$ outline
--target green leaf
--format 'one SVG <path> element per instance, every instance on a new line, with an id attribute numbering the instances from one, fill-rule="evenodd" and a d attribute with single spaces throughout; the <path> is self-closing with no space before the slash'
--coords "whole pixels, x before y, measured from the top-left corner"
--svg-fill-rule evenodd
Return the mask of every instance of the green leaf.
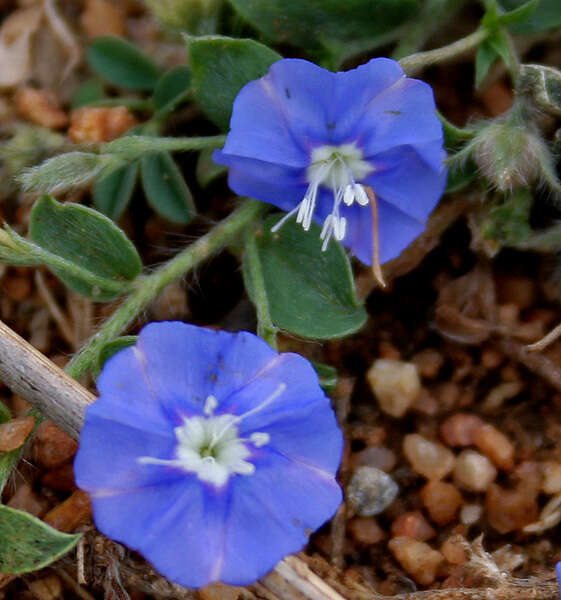
<path id="1" fill-rule="evenodd" d="M 266 74 L 270 66 L 283 57 L 267 47 L 251 39 L 236 39 L 218 36 L 208 36 L 199 38 L 186 38 L 188 47 L 193 78 L 194 93 L 198 103 L 207 116 L 223 130 L 228 130 L 233 103 L 238 93 L 245 84 Z"/>
<path id="2" fill-rule="evenodd" d="M 59 559 L 76 545 L 82 534 L 67 534 L 60 532 L 28 513 L 0 505 L 0 556 L 0 574 L 21 574 L 38 570 Z"/>
<path id="3" fill-rule="evenodd" d="M 95 183 L 93 191 L 93 196 L 94 206 L 114 221 L 118 220 L 126 209 L 132 197 L 136 183 L 139 167 L 138 161 L 119 169 Z"/>
<path id="4" fill-rule="evenodd" d="M 333 367 L 324 363 L 313 361 L 312 360 L 312 364 L 318 376 L 320 385 L 326 393 L 330 393 L 334 391 L 338 383 L 338 379 L 337 370 Z"/>
<path id="5" fill-rule="evenodd" d="M 98 285 L 93 285 L 88 281 L 76 275 L 69 269 L 50 266 L 51 270 L 69 287 L 74 291 L 97 301 L 109 300 L 117 295 L 114 288 L 109 289 L 103 285 L 104 281 L 121 284 L 133 281 L 142 271 L 142 263 L 134 246 L 124 233 L 107 217 L 93 209 L 73 203 L 61 204 L 49 196 L 43 196 L 33 207 L 30 217 L 30 237 L 40 247 L 91 274 L 100 280 Z"/>
<path id="6" fill-rule="evenodd" d="M 128 336 L 121 336 L 103 346 L 100 351 L 98 357 L 98 365 L 100 370 L 102 369 L 106 361 L 119 351 L 135 344 L 139 336 L 130 335 Z"/>
<path id="7" fill-rule="evenodd" d="M 104 98 L 105 96 L 104 90 L 102 84 L 96 79 L 89 79 L 83 83 L 73 95 L 71 103 L 71 108 L 76 109 L 100 100 Z"/>
<path id="8" fill-rule="evenodd" d="M 499 16 L 497 20 L 501 25 L 509 25 L 519 23 L 523 23 L 530 19 L 530 18 L 538 7 L 541 0 L 530 0 L 516 8 Z"/>
<path id="9" fill-rule="evenodd" d="M 168 152 L 162 152 L 144 157 L 141 161 L 141 179 L 146 198 L 150 206 L 160 215 L 175 223 L 184 224 L 188 223 L 196 212 L 191 193 L 180 171 L 172 157 Z"/>
<path id="10" fill-rule="evenodd" d="M 307 338 L 328 339 L 344 336 L 359 330 L 366 320 L 367 314 L 356 296 L 351 268 L 345 252 L 339 244 L 331 242 L 325 252 L 321 252 L 320 227 L 314 223 L 308 232 L 293 221 L 286 222 L 277 233 L 272 233 L 271 229 L 280 219 L 281 215 L 274 215 L 265 221 L 256 239 L 263 280 L 272 321 L 279 328 Z"/>
<path id="11" fill-rule="evenodd" d="M 154 90 L 160 76 L 160 69 L 150 58 L 138 50 L 134 45 L 122 38 L 110 36 L 103 36 L 94 39 L 87 49 L 86 54 L 89 66 L 97 73 L 107 81 L 116 86 L 133 90 Z"/>
<path id="12" fill-rule="evenodd" d="M 386 33 L 416 14 L 420 3 L 416 0 L 321 0 L 229 0 L 239 14 L 258 30 L 277 43 L 290 44 L 304 48 L 316 48 L 329 45 L 333 40 L 350 42 L 370 38 Z"/>
<path id="13" fill-rule="evenodd" d="M 532 12 L 525 21 L 510 25 L 510 28 L 514 33 L 527 35 L 536 33 L 561 26 L 561 2 L 558 0 L 539 0 L 537 7 Z M 527 4 L 525 0 L 500 0 L 501 6 L 506 10 L 510 11 L 522 7 Z"/>
<path id="14" fill-rule="evenodd" d="M 182 102 L 186 99 L 190 91 L 192 78 L 190 69 L 186 66 L 180 65 L 166 72 L 159 80 L 154 91 L 152 99 L 155 107 L 161 113 L 165 113 L 172 112 Z"/>
<path id="15" fill-rule="evenodd" d="M 228 167 L 216 163 L 211 159 L 214 151 L 213 149 L 207 149 L 200 152 L 196 167 L 196 175 L 197 181 L 202 188 L 205 188 L 217 178 L 227 173 Z"/>
<path id="16" fill-rule="evenodd" d="M 488 40 L 484 40 L 477 50 L 475 61 L 475 84 L 477 88 L 481 85 L 486 76 L 498 57 L 497 53 L 492 45 Z"/>

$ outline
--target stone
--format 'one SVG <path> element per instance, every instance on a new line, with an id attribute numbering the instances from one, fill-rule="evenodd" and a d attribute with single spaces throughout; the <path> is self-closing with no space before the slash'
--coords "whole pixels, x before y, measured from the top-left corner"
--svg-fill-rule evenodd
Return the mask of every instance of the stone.
<path id="1" fill-rule="evenodd" d="M 354 472 L 347 489 L 347 500 L 357 515 L 366 517 L 376 515 L 381 513 L 390 506 L 397 496 L 399 490 L 398 486 L 392 478 L 388 474 L 381 470 L 374 467 L 365 467 L 360 467 Z"/>
<path id="2" fill-rule="evenodd" d="M 397 462 L 397 458 L 394 452 L 386 447 L 373 446 L 365 449 L 353 455 L 351 460 L 354 467 L 366 466 L 378 468 L 385 472 L 389 472 L 393 470 Z"/>
<path id="3" fill-rule="evenodd" d="M 463 447 L 473 445 L 475 431 L 481 427 L 484 423 L 478 416 L 472 414 L 462 413 L 457 413 L 445 419 L 440 426 L 440 435 L 442 439 L 448 446 L 455 447 Z"/>
<path id="4" fill-rule="evenodd" d="M 461 488 L 473 492 L 484 492 L 495 479 L 497 475 L 497 470 L 487 457 L 473 450 L 468 449 L 461 452 L 456 461 L 453 474 L 455 483 Z"/>
<path id="5" fill-rule="evenodd" d="M 452 472 L 454 466 L 455 458 L 452 452 L 440 443 L 430 441 L 418 434 L 410 434 L 405 436 L 403 444 L 403 451 L 406 457 L 409 461 L 414 471 L 430 480 L 434 479 L 437 480 L 442 479 Z"/>
<path id="6" fill-rule="evenodd" d="M 420 493 L 420 497 L 432 520 L 440 526 L 446 525 L 453 521 L 462 503 L 462 495 L 453 484 L 434 480 L 428 482 L 422 489 Z"/>
<path id="7" fill-rule="evenodd" d="M 437 574 L 438 568 L 444 559 L 444 557 L 440 552 L 433 549 L 427 544 L 406 536 L 398 536 L 391 539 L 388 544 L 390 550 L 403 569 L 418 583 L 422 585 L 429 585 L 433 583 Z"/>
<path id="8" fill-rule="evenodd" d="M 475 446 L 500 469 L 508 470 L 513 469 L 515 449 L 511 441 L 501 432 L 497 428 L 490 424 L 483 424 L 474 431 L 474 436 L 473 441 Z"/>
<path id="9" fill-rule="evenodd" d="M 386 532 L 380 527 L 375 519 L 370 517 L 356 517 L 347 522 L 347 530 L 355 542 L 361 546 L 368 546 L 379 542 L 386 538 Z"/>
<path id="10" fill-rule="evenodd" d="M 391 526 L 391 533 L 393 537 L 404 536 L 410 537 L 420 541 L 427 541 L 436 535 L 436 531 L 428 522 L 419 510 L 406 512 L 402 514 L 394 520 Z"/>
<path id="11" fill-rule="evenodd" d="M 551 461 L 547 461 L 540 464 L 540 468 L 543 477 L 541 486 L 541 490 L 546 494 L 554 495 L 561 492 L 561 463 Z"/>
<path id="12" fill-rule="evenodd" d="M 412 363 L 391 359 L 377 359 L 367 373 L 367 379 L 372 390 L 378 401 L 381 410 L 393 417 L 398 418 L 403 417 L 412 405 L 415 399 L 422 389 L 417 367 Z"/>

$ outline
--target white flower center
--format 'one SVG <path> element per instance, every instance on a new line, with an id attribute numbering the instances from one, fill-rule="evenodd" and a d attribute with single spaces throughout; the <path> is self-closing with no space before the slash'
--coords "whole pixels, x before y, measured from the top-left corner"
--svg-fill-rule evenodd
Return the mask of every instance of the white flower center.
<path id="1" fill-rule="evenodd" d="M 339 241 L 344 239 L 346 232 L 346 219 L 339 214 L 341 201 L 350 207 L 355 201 L 362 206 L 368 205 L 369 198 L 363 185 L 357 182 L 373 171 L 373 166 L 364 160 L 361 150 L 351 143 L 338 146 L 328 145 L 315 148 L 311 155 L 311 163 L 307 169 L 307 180 L 309 184 L 304 197 L 297 207 L 290 212 L 274 226 L 273 231 L 277 231 L 289 217 L 297 212 L 297 223 L 301 223 L 306 232 L 310 228 L 317 201 L 318 190 L 322 185 L 331 189 L 333 196 L 333 204 L 331 213 L 325 218 L 320 238 L 324 241 L 321 249 L 325 251 L 332 236 Z"/>
<path id="2" fill-rule="evenodd" d="M 254 432 L 247 438 L 239 437 L 238 424 L 248 416 L 262 410 L 281 395 L 286 388 L 286 384 L 280 384 L 275 391 L 256 407 L 241 415 L 224 414 L 215 416 L 214 411 L 219 403 L 213 395 L 207 398 L 204 409 L 204 416 L 183 417 L 183 424 L 173 429 L 177 442 L 173 459 L 163 459 L 147 456 L 138 457 L 137 461 L 142 464 L 161 465 L 178 467 L 188 472 L 196 474 L 200 480 L 221 487 L 228 481 L 231 475 L 252 475 L 255 471 L 255 465 L 247 459 L 252 455 L 248 443 L 259 449 L 270 442 L 270 434 L 263 432 Z"/>

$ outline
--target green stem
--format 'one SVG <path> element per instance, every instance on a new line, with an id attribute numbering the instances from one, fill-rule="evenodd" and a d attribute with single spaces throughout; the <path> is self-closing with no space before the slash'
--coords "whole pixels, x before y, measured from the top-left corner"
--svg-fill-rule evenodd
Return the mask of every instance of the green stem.
<path id="1" fill-rule="evenodd" d="M 277 349 L 277 334 L 278 330 L 271 319 L 269 304 L 263 276 L 262 266 L 257 247 L 255 236 L 255 232 L 251 232 L 247 237 L 243 263 L 245 283 L 256 309 L 258 323 L 257 330 L 257 334 L 269 344 L 272 348 Z"/>
<path id="2" fill-rule="evenodd" d="M 403 58 L 399 62 L 407 75 L 412 75 L 429 66 L 452 59 L 479 46 L 489 35 L 489 31 L 482 27 L 469 35 L 453 43 L 434 50 L 419 52 Z"/>
<path id="3" fill-rule="evenodd" d="M 222 135 L 202 137 L 159 137 L 140 135 L 131 135 L 119 138 L 111 142 L 101 144 L 99 148 L 100 154 L 116 154 L 128 160 L 135 160 L 148 153 L 162 152 L 167 151 L 171 152 L 180 151 L 199 150 L 211 148 L 219 148 L 223 146 L 226 140 L 226 135 Z"/>
<path id="4" fill-rule="evenodd" d="M 219 249 L 233 240 L 242 230 L 261 216 L 269 208 L 265 203 L 249 200 L 244 203 L 227 218 L 205 235 L 180 253 L 174 258 L 151 274 L 140 278 L 136 289 L 112 315 L 66 367 L 66 372 L 72 377 L 77 379 L 94 364 L 102 347 L 124 331 L 131 323 L 157 296 L 168 284 L 184 276 L 197 265 Z"/>

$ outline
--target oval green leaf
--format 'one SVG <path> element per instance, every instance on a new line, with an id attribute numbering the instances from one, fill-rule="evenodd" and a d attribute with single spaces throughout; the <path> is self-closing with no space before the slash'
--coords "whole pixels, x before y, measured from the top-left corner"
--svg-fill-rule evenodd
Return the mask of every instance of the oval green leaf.
<path id="1" fill-rule="evenodd" d="M 152 100 L 158 112 L 163 113 L 171 112 L 182 102 L 186 99 L 190 91 L 192 78 L 190 69 L 187 66 L 181 65 L 167 71 L 159 80 L 154 91 Z"/>
<path id="2" fill-rule="evenodd" d="M 67 534 L 60 532 L 28 513 L 0 505 L 0 565 L 0 574 L 20 574 L 35 571 L 44 567 L 57 560 L 72 549 L 77 543 L 82 534 Z"/>
<path id="3" fill-rule="evenodd" d="M 103 282 L 116 283 L 132 282 L 142 271 L 142 263 L 134 246 L 124 233 L 107 217 L 93 209 L 73 203 L 61 204 L 49 196 L 43 196 L 33 207 L 30 217 L 30 237 L 39 246 L 54 255 L 62 258 L 98 279 L 94 285 L 91 278 L 82 278 L 70 269 L 48 266 L 71 290 L 100 302 L 116 297 L 115 286 L 104 287 Z"/>
<path id="4" fill-rule="evenodd" d="M 283 57 L 264 45 L 249 39 L 236 39 L 218 36 L 206 36 L 199 38 L 187 38 L 191 69 L 193 74 L 193 90 L 198 103 L 207 116 L 219 127 L 224 130 L 228 129 L 234 100 L 243 86 L 249 82 L 265 75 L 272 64 Z"/>
<path id="5" fill-rule="evenodd" d="M 195 209 L 191 193 L 180 171 L 172 157 L 168 152 L 163 152 L 144 157 L 141 161 L 141 178 L 143 187 L 148 203 L 157 213 L 171 221 L 180 224 L 185 224 L 189 222 L 195 213 Z"/>
<path id="6" fill-rule="evenodd" d="M 518 22 L 510 26 L 510 29 L 517 34 L 532 34 L 561 26 L 561 2 L 558 0 L 540 0 L 536 8 L 529 13 L 527 19 L 522 22 Z M 521 7 L 527 4 L 527 0 L 500 0 L 500 5 L 506 10 L 511 11 Z"/>
<path id="7" fill-rule="evenodd" d="M 264 0 L 257 2 L 253 0 L 229 0 L 239 14 L 258 30 L 277 43 L 286 43 L 305 48 L 315 48 L 328 44 L 334 40 L 351 42 L 356 40 L 371 38 L 390 30 L 416 14 L 419 4 L 418 0 L 331 0 Z"/>
<path id="8" fill-rule="evenodd" d="M 136 183 L 139 167 L 138 161 L 120 168 L 97 182 L 96 183 L 93 190 L 93 198 L 94 206 L 114 221 L 118 220 L 126 209 L 132 197 Z"/>
<path id="9" fill-rule="evenodd" d="M 89 66 L 97 73 L 107 81 L 116 86 L 133 90 L 154 90 L 161 74 L 159 68 L 150 58 L 138 50 L 134 45 L 122 38 L 110 36 L 102 36 L 95 39 L 89 46 L 86 54 Z"/>
<path id="10" fill-rule="evenodd" d="M 306 338 L 327 339 L 345 336 L 359 330 L 367 319 L 367 314 L 356 296 L 351 268 L 345 252 L 339 244 L 332 241 L 325 252 L 321 251 L 320 227 L 314 223 L 308 232 L 293 221 L 288 221 L 274 234 L 270 230 L 280 219 L 281 215 L 273 215 L 265 221 L 256 239 L 263 279 L 268 301 L 271 318 L 275 325 L 282 329 Z"/>

